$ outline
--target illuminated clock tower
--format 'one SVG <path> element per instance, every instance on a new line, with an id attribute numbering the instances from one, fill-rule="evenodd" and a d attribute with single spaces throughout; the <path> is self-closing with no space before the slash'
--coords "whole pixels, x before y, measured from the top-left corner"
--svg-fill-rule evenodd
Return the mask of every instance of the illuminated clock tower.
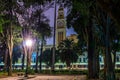
<path id="1" fill-rule="evenodd" d="M 60 8 L 58 10 L 58 15 L 56 23 L 57 23 L 56 26 L 56 48 L 58 46 L 61 41 L 66 39 L 66 21 L 64 15 L 64 9 L 61 5 Z"/>

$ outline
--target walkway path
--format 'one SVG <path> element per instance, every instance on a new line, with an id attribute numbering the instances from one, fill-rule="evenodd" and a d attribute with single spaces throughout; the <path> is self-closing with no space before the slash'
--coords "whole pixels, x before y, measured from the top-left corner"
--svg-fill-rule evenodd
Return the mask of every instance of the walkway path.
<path id="1" fill-rule="evenodd" d="M 22 77 L 12 77 L 4 78 L 0 78 L 0 80 L 86 80 L 86 76 L 84 75 L 65 75 L 57 76 L 43 75 L 35 75 L 37 76 L 33 75 L 35 76 L 32 75 L 28 77 L 30 78 L 26 79 L 25 77 L 21 76 Z"/>

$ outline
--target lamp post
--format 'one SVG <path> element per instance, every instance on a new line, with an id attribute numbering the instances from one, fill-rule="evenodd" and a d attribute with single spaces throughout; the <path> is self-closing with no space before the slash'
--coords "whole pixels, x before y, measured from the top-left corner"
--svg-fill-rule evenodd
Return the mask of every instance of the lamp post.
<path id="1" fill-rule="evenodd" d="M 54 10 L 54 28 L 53 41 L 53 48 L 52 61 L 52 68 L 51 68 L 53 72 L 54 70 L 55 66 L 54 68 L 55 58 L 55 40 L 56 34 L 55 36 L 56 32 L 56 0 L 54 2 L 54 7 L 55 5 Z"/>
<path id="2" fill-rule="evenodd" d="M 32 45 L 32 40 L 30 39 L 26 39 L 25 43 L 26 49 L 26 55 L 27 53 L 26 58 L 27 58 L 26 65 L 25 77 L 28 77 L 28 64 L 29 58 L 28 53 L 29 55 L 29 49 Z"/>

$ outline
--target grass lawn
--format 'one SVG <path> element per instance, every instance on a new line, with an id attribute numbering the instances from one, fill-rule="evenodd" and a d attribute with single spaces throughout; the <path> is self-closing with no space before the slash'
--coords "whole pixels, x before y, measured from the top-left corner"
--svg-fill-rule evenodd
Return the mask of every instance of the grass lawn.
<path id="1" fill-rule="evenodd" d="M 56 70 L 52 72 L 51 70 L 43 70 L 39 73 L 36 74 L 45 75 L 86 75 L 87 73 L 86 69 L 85 71 L 77 70 Z M 25 73 L 25 70 L 13 70 L 12 75 L 13 76 L 21 76 L 21 73 L 23 77 Z M 8 77 L 8 73 L 4 71 L 1 71 L 0 74 L 0 78 Z M 35 74 L 34 70 L 29 70 L 28 73 L 32 75 L 36 75 Z"/>
<path id="2" fill-rule="evenodd" d="M 51 70 L 42 70 L 40 73 L 37 73 L 38 75 L 87 75 L 87 70 L 56 70 L 52 72 Z M 25 73 L 25 70 L 15 70 L 13 71 L 12 76 L 16 77 L 15 76 L 21 76 L 21 73 L 23 77 Z M 5 78 L 5 77 L 8 77 L 8 73 L 4 71 L 0 71 L 0 78 Z M 116 72 L 116 77 L 117 79 L 120 79 L 120 70 L 116 70 L 115 72 Z M 30 75 L 35 75 L 36 73 L 34 72 L 34 70 L 29 70 L 29 73 Z M 101 77 L 103 77 L 103 74 L 102 75 Z M 20 75 L 17 75 L 20 74 Z M 103 73 L 103 72 L 102 72 Z M 101 73 L 100 74 L 101 74 Z"/>
<path id="3" fill-rule="evenodd" d="M 9 77 L 7 72 L 3 71 L 1 71 L 0 74 L 0 78 L 2 78 Z M 12 73 L 12 77 L 18 76 L 19 75 L 17 74 L 21 72 L 14 72 Z"/>

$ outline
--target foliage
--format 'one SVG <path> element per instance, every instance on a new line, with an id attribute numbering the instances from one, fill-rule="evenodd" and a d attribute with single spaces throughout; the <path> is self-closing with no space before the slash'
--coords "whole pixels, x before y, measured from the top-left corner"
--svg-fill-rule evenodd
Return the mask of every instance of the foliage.
<path id="1" fill-rule="evenodd" d="M 52 51 L 50 49 L 46 49 L 48 50 L 43 51 L 42 59 L 44 63 L 45 62 L 47 66 L 51 66 L 52 64 Z"/>
<path id="2" fill-rule="evenodd" d="M 70 67 L 70 63 L 75 62 L 77 61 L 78 57 L 77 52 L 76 54 L 76 50 L 75 52 L 73 48 L 74 47 L 74 43 L 73 40 L 66 39 L 61 42 L 60 43 L 58 46 L 59 56 L 60 54 L 60 59 L 62 62 L 66 62 L 67 66 Z M 69 56 L 68 57 L 68 55 L 69 55 Z"/>
<path id="3" fill-rule="evenodd" d="M 116 23 L 120 25 L 119 22 L 120 24 L 120 17 L 119 19 L 120 15 L 119 16 L 120 12 L 120 10 L 119 12 L 120 6 L 120 1 L 118 0 L 106 0 L 108 1 L 101 0 L 97 0 L 97 2 L 101 9 L 113 19 Z"/>
<path id="4" fill-rule="evenodd" d="M 45 49 L 47 50 L 43 51 L 42 59 L 43 61 L 46 65 L 51 67 L 52 63 L 52 50 L 54 49 Z M 57 50 L 54 52 L 56 53 L 55 56 L 55 63 L 58 62 L 59 58 L 59 55 Z"/>
<path id="5" fill-rule="evenodd" d="M 96 50 L 98 46 L 96 48 L 95 44 L 96 46 L 96 37 L 94 32 L 96 29 L 94 25 L 97 23 L 94 22 L 95 18 L 94 20 L 95 14 L 94 16 L 94 11 L 93 11 L 96 6 L 95 3 L 95 1 L 89 0 L 78 0 L 80 1 L 75 0 L 73 1 L 71 2 L 73 2 L 72 5 L 71 11 L 69 13 L 67 17 L 68 25 L 70 27 L 72 26 L 74 29 L 79 35 L 79 43 L 80 41 L 79 45 L 81 52 L 85 50 L 89 51 L 88 52 L 88 77 L 92 79 L 98 78 L 100 77 L 96 74 L 99 74 L 99 70 L 97 69 L 99 69 L 97 65 L 99 65 L 96 63 L 100 62 L 98 60 L 98 55 L 95 54 Z"/>
<path id="6" fill-rule="evenodd" d="M 87 70 L 56 70 L 52 72 L 49 70 L 45 70 L 41 71 L 41 74 L 46 74 L 49 75 L 47 74 L 52 75 L 87 75 Z"/>
<path id="7" fill-rule="evenodd" d="M 4 24 L 9 22 L 9 20 L 6 20 L 4 19 L 5 15 L 0 14 L 0 34 L 4 34 L 2 33 L 3 31 L 3 26 Z"/>
<path id="8" fill-rule="evenodd" d="M 46 2 L 51 2 L 53 0 L 28 0 L 30 1 L 26 0 L 23 0 L 25 7 L 28 7 L 32 5 L 38 3 L 36 4 L 44 5 L 48 3 Z"/>
<path id="9" fill-rule="evenodd" d="M 44 12 L 43 9 L 39 8 L 37 9 L 31 14 L 33 18 L 32 17 L 33 21 L 32 23 L 34 23 L 33 27 L 32 25 L 32 29 L 36 30 L 36 32 L 37 32 L 42 36 L 47 37 L 45 38 L 50 37 L 51 37 L 51 29 L 49 23 L 49 19 L 42 13 Z"/>
<path id="10" fill-rule="evenodd" d="M 15 45 L 17 45 L 21 43 L 23 39 L 22 39 L 21 35 L 22 27 L 20 26 L 15 25 L 14 27 L 13 25 L 13 34 L 14 38 L 13 41 Z"/>
<path id="11" fill-rule="evenodd" d="M 2 31 L 2 26 L 4 22 L 4 21 L 0 16 L 0 34 Z"/>
<path id="12" fill-rule="evenodd" d="M 16 15 L 16 10 L 18 6 L 17 5 L 17 1 L 15 0 L 11 0 L 5 1 L 7 0 L 1 0 L 3 4 L 0 3 L 0 6 L 3 5 L 1 11 L 0 10 L 0 15 L 3 15 L 4 13 L 4 19 L 5 23 L 7 20 L 8 22 L 1 26 L 5 26 L 1 28 L 5 28 L 6 29 L 2 32 L 6 33 L 2 36 L 6 38 L 5 39 L 6 43 L 5 41 L 7 48 L 6 46 L 6 51 L 8 48 L 8 57 L 9 55 L 8 60 L 9 62 L 7 66 L 8 66 L 9 70 L 8 68 L 8 74 L 9 76 L 12 75 L 12 54 L 13 48 L 14 42 L 13 44 L 14 34 L 14 29 L 13 31 L 14 27 L 14 26 L 18 25 L 18 21 Z"/>
<path id="13" fill-rule="evenodd" d="M 28 69 L 28 74 L 34 75 L 35 73 L 33 69 Z"/>

